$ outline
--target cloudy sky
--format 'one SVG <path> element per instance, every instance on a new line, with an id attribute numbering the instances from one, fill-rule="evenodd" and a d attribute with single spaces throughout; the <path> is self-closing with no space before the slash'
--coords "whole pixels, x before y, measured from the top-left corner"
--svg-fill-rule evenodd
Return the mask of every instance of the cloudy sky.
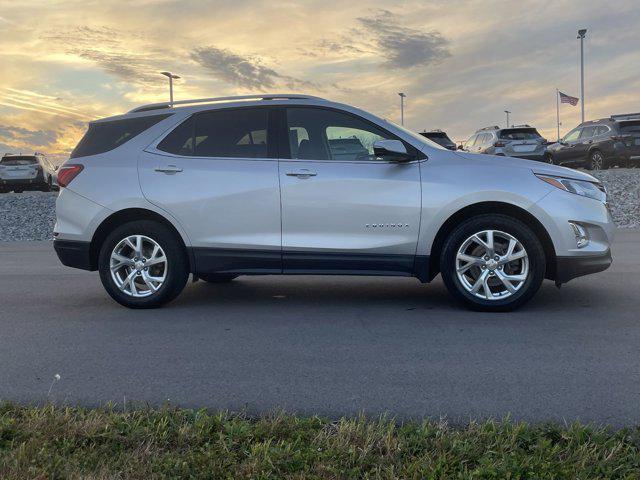
<path id="1" fill-rule="evenodd" d="M 398 122 L 400 90 L 407 94 L 405 125 L 415 130 L 443 128 L 455 139 L 465 139 L 478 127 L 505 123 L 504 109 L 511 110 L 513 122 L 535 124 L 546 137 L 555 139 L 555 87 L 571 95 L 579 95 L 579 44 L 575 33 L 578 27 L 589 28 L 586 43 L 586 114 L 588 118 L 640 110 L 640 4 L 639 0 L 519 1 L 482 0 L 361 1 L 327 0 L 318 1 L 206 0 L 0 0 L 0 152 L 37 150 L 62 157 L 72 149 L 91 119 L 120 113 L 142 103 L 162 101 L 169 97 L 166 79 L 157 73 L 168 69 L 184 77 L 175 84 L 176 99 L 264 92 L 305 92 L 352 104 Z M 579 107 L 561 106 L 562 133 L 579 123 Z"/>

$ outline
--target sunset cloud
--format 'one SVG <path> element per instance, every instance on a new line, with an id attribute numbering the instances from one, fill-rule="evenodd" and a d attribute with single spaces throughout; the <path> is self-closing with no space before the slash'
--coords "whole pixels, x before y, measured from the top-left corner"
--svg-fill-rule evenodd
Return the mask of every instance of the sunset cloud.
<path id="1" fill-rule="evenodd" d="M 535 124 L 546 137 L 555 138 L 555 88 L 579 96 L 577 27 L 589 28 L 586 43 L 586 108 L 589 119 L 620 112 L 640 111 L 640 100 L 636 93 L 640 85 L 640 8 L 635 0 L 619 0 L 614 10 L 606 2 L 569 0 L 541 3 L 537 0 L 523 0 L 517 3 L 492 0 L 479 4 L 470 0 L 391 2 L 387 0 L 369 0 L 347 3 L 334 0 L 293 0 L 284 5 L 262 0 L 243 0 L 231 3 L 220 0 L 148 0 L 137 2 L 59 0 L 55 2 L 0 0 L 0 149 L 43 149 L 52 154 L 67 155 L 92 119 L 119 114 L 140 104 L 167 100 L 167 80 L 158 73 L 167 69 L 183 77 L 174 84 L 175 97 L 181 99 L 264 92 L 310 93 L 359 106 L 381 116 L 399 120 L 398 91 L 406 92 L 405 124 L 415 130 L 443 128 L 455 139 L 463 140 L 479 127 L 504 123 L 504 109 L 511 109 L 514 122 Z M 579 107 L 561 106 L 562 133 L 579 123 Z M 33 19 L 47 28 L 35 29 Z"/>

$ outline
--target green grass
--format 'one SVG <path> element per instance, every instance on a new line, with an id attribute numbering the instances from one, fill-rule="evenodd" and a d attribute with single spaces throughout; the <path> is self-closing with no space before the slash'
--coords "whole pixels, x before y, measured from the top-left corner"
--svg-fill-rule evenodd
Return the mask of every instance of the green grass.
<path id="1" fill-rule="evenodd" d="M 254 419 L 241 415 L 169 408 L 136 410 L 124 412 L 109 408 L 95 409 L 17 406 L 3 403 L 0 407 L 0 478 L 141 479 L 164 478 L 258 479 L 277 478 L 304 479 L 420 478 L 454 479 L 472 478 L 495 479 L 553 479 L 640 478 L 640 429 L 615 431 L 582 426 L 532 425 L 507 421 L 474 423 L 458 428 L 442 423 L 396 423 L 387 419 L 370 420 L 362 417 L 333 422 L 315 417 L 301 417 L 280 413 Z"/>

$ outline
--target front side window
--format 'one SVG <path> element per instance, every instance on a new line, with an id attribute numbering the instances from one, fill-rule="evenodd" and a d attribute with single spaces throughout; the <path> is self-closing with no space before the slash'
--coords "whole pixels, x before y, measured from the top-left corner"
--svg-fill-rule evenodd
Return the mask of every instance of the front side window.
<path id="1" fill-rule="evenodd" d="M 587 127 L 584 127 L 580 135 L 580 138 L 590 138 L 594 136 L 596 131 L 596 126 L 591 126 Z"/>
<path id="2" fill-rule="evenodd" d="M 216 110 L 196 115 L 195 120 L 195 131 L 194 152 L 195 156 L 245 158 L 268 158 L 268 110 L 264 108 L 242 108 L 233 110 Z"/>
<path id="3" fill-rule="evenodd" d="M 578 128 L 570 132 L 564 137 L 564 141 L 567 142 L 577 140 L 580 134 L 581 130 L 582 129 Z"/>
<path id="4" fill-rule="evenodd" d="M 81 157 L 103 153 L 114 149 L 125 143 L 146 130 L 171 115 L 169 114 L 146 116 L 94 123 L 90 124 L 88 130 L 72 152 L 70 158 Z"/>
<path id="5" fill-rule="evenodd" d="M 376 160 L 373 146 L 376 141 L 384 139 L 396 139 L 391 134 L 353 115 L 326 109 L 310 108 L 288 108 L 287 113 L 287 126 L 289 135 L 290 158 L 299 159 L 357 161 Z"/>

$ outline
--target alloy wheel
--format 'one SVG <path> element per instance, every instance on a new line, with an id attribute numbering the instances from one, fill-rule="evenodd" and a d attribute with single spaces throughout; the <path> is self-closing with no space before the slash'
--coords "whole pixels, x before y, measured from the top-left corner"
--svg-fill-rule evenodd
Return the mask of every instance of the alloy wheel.
<path id="1" fill-rule="evenodd" d="M 168 266 L 167 258 L 161 246 L 152 238 L 142 235 L 131 235 L 118 242 L 111 253 L 109 263 L 111 276 L 116 286 L 127 295 L 138 298 L 150 296 L 161 288 L 167 276 Z"/>
<path id="2" fill-rule="evenodd" d="M 527 280 L 529 273 L 529 260 L 527 252 L 521 242 L 513 236 L 505 232 L 497 230 L 483 230 L 472 235 L 463 242 L 456 255 L 456 274 L 460 283 L 467 292 L 484 300 L 500 300 L 510 297 L 520 290 Z"/>
<path id="3" fill-rule="evenodd" d="M 601 170 L 603 166 L 603 157 L 601 153 L 599 152 L 593 152 L 591 156 L 591 169 L 594 170 Z"/>

